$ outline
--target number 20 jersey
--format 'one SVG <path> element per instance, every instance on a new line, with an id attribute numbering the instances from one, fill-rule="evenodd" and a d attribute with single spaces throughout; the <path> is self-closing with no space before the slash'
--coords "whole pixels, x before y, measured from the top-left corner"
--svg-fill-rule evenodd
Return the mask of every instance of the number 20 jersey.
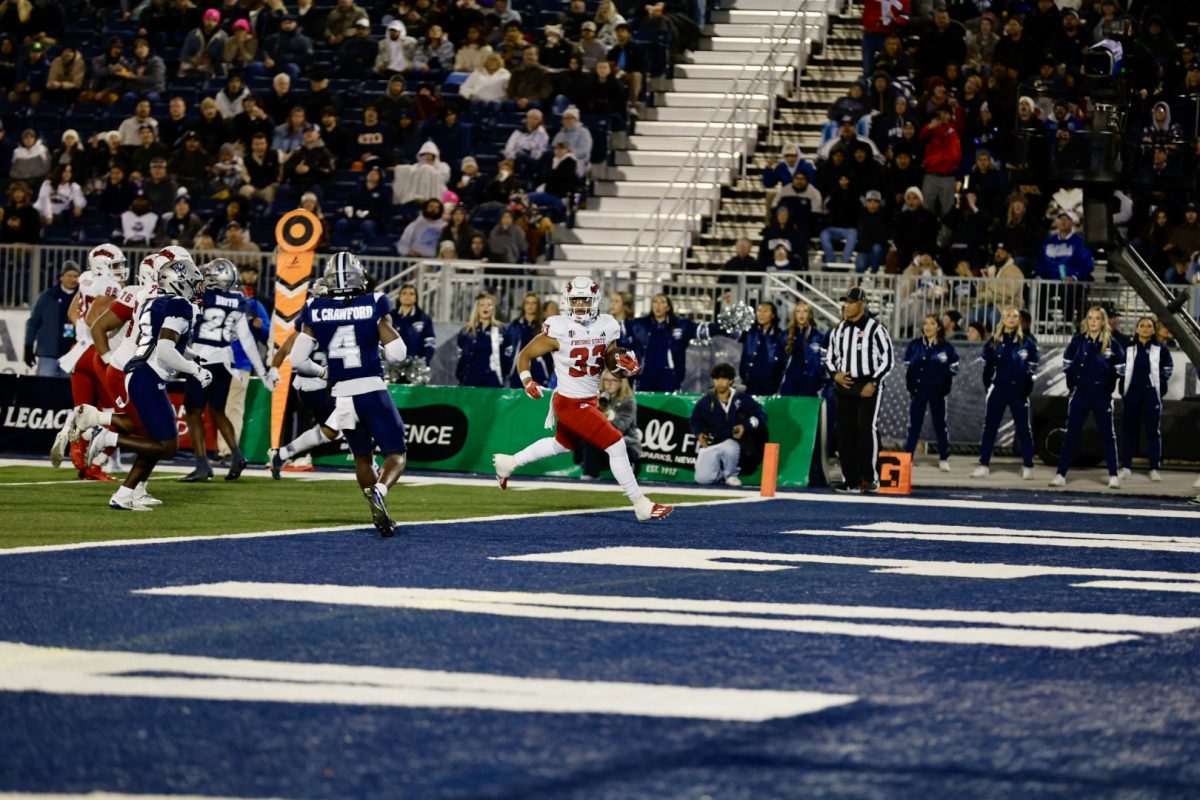
<path id="1" fill-rule="evenodd" d="M 301 322 L 310 329 L 320 348 L 326 355 L 329 381 L 333 386 L 332 395 L 337 396 L 360 393 L 356 389 L 385 388 L 378 330 L 379 321 L 390 318 L 392 304 L 385 294 L 377 291 L 346 298 L 318 297 L 303 308 Z M 344 387 L 340 393 L 337 385 L 372 378 L 376 379 L 369 384 L 364 382 Z"/>
<path id="2" fill-rule="evenodd" d="M 621 337 L 620 325 L 611 315 L 603 314 L 586 326 L 566 316 L 561 315 L 548 318 L 543 325 L 543 333 L 558 342 L 558 349 L 552 353 L 557 381 L 556 393 L 565 397 L 591 399 L 599 396 L 600 376 L 604 368 L 604 356 L 609 345 Z"/>

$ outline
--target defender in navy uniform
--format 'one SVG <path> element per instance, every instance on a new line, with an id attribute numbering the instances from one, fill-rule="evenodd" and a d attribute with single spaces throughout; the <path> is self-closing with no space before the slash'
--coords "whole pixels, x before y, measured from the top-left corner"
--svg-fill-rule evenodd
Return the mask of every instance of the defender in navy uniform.
<path id="1" fill-rule="evenodd" d="M 147 511 L 160 502 L 145 495 L 145 484 L 158 460 L 174 457 L 178 449 L 178 432 L 175 411 L 167 392 L 167 383 L 180 373 L 188 376 L 207 387 L 213 380 L 210 371 L 199 365 L 187 346 L 197 308 L 202 301 L 204 282 L 200 269 L 191 261 L 171 260 L 159 268 L 158 294 L 143 306 L 135 322 L 136 351 L 125 367 L 128 395 L 146 432 L 146 437 L 132 435 L 134 425 L 127 415 L 113 415 L 111 410 L 102 412 L 90 405 L 78 406 L 74 425 L 89 442 L 88 460 L 109 446 L 135 453 L 135 460 L 123 484 L 108 502 L 113 510 Z M 105 429 L 110 425 L 119 428 L 123 433 Z"/>
<path id="2" fill-rule="evenodd" d="M 306 376 L 296 372 L 292 380 L 292 386 L 300 403 L 309 413 L 317 424 L 279 448 L 268 448 L 268 466 L 274 479 L 280 481 L 283 468 L 286 462 L 321 445 L 335 441 L 341 437 L 340 431 L 330 425 L 334 410 L 334 404 L 326 378 Z M 272 360 L 271 375 L 278 381 L 278 369 L 290 354 L 303 325 L 302 319 L 298 318 L 293 333 L 277 350 Z M 322 277 L 311 281 L 310 296 L 305 304 L 311 304 L 316 297 L 324 296 L 329 293 Z M 328 363 L 324 353 L 318 347 L 310 355 L 310 360 L 323 368 Z"/>
<path id="3" fill-rule="evenodd" d="M 250 362 L 255 373 L 271 392 L 275 383 L 265 371 L 257 346 L 247 320 L 247 299 L 238 289 L 240 282 L 237 268 L 229 259 L 218 258 L 200 267 L 205 281 L 202 310 L 196 315 L 192 340 L 201 364 L 213 374 L 211 386 L 203 387 L 192 377 L 185 382 L 185 405 L 189 434 L 196 457 L 196 469 L 179 480 L 186 482 L 208 480 L 214 475 L 207 459 L 205 427 L 203 415 L 206 405 L 210 412 L 213 422 L 231 450 L 229 470 L 225 476 L 226 481 L 238 480 L 247 463 L 238 445 L 236 430 L 224 412 L 232 381 L 233 341 L 239 341 Z"/>
<path id="4" fill-rule="evenodd" d="M 292 364 L 300 374 L 328 378 L 335 404 L 334 416 L 354 455 L 357 480 L 370 506 L 373 522 L 383 538 L 394 535 L 396 528 L 384 503 L 388 492 L 403 473 L 406 465 L 405 427 L 386 387 L 380 348 L 390 362 L 401 362 L 408 356 L 405 344 L 391 324 L 391 301 L 381 292 L 367 292 L 364 272 L 356 257 L 347 252 L 338 252 L 328 260 L 324 279 L 329 295 L 315 299 L 301 312 L 302 329 L 291 351 Z M 324 368 L 310 360 L 315 345 L 326 353 L 327 364 Z M 376 445 L 384 456 L 383 467 L 377 476 L 373 456 Z"/>
<path id="5" fill-rule="evenodd" d="M 907 452 L 914 453 L 922 429 L 927 406 L 931 416 L 937 441 L 940 471 L 949 472 L 949 446 L 945 399 L 951 390 L 953 378 L 959 370 L 959 357 L 953 346 L 945 340 L 943 324 L 936 315 L 926 315 L 923 324 L 923 336 L 914 339 L 908 346 L 904 359 L 907 366 L 906 381 L 911 398 L 909 431 L 905 446 Z"/>
<path id="6" fill-rule="evenodd" d="M 1022 478 L 1027 480 L 1033 477 L 1033 461 L 1034 449 L 1030 423 L 1029 399 L 1040 358 L 1035 340 L 1022 331 L 1020 312 L 1013 306 L 1005 309 L 995 335 L 985 343 L 982 354 L 984 363 L 983 382 L 987 391 L 985 416 L 979 463 L 971 477 L 987 477 L 990 473 L 990 461 L 1000 423 L 1006 409 L 1011 412 L 1015 433 L 1023 458 Z"/>
<path id="7" fill-rule="evenodd" d="M 1141 317 L 1137 323 L 1134 337 L 1126 348 L 1125 370 L 1122 389 L 1124 401 L 1123 410 L 1123 446 L 1121 452 L 1122 468 L 1118 475 L 1122 478 L 1131 477 L 1132 460 L 1138 449 L 1140 434 L 1139 427 L 1145 427 L 1150 481 L 1161 481 L 1162 445 L 1161 423 L 1162 405 L 1173 370 L 1173 359 L 1171 353 L 1156 341 L 1156 322 L 1150 317 Z"/>
<path id="8" fill-rule="evenodd" d="M 1119 375 L 1125 372 L 1125 350 L 1112 337 L 1106 312 L 1102 308 L 1094 306 L 1088 310 L 1085 322 L 1085 332 L 1074 336 L 1062 357 L 1069 390 L 1067 426 L 1056 475 L 1049 485 L 1056 487 L 1065 486 L 1067 473 L 1074 459 L 1088 413 L 1093 414 L 1104 450 L 1109 473 L 1108 488 L 1120 488 L 1115 431 L 1113 421 L 1113 394 Z"/>

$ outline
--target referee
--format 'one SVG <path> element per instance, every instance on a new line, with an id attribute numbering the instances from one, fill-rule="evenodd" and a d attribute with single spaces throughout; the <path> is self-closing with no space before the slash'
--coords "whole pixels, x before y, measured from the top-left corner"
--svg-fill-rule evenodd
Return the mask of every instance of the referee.
<path id="1" fill-rule="evenodd" d="M 877 416 L 882 380 L 893 367 L 894 357 L 890 335 L 881 323 L 866 313 L 866 292 L 858 286 L 848 289 L 840 299 L 843 306 L 843 320 L 829 334 L 825 366 L 833 379 L 836 399 L 836 442 L 844 478 L 841 483 L 834 486 L 835 491 L 853 493 L 874 491 L 879 487 L 876 466 L 878 451 Z"/>

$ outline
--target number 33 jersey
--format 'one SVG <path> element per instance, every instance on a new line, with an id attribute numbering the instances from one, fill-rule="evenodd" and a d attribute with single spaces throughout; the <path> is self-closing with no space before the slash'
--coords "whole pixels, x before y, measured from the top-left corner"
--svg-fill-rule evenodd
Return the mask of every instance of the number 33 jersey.
<path id="1" fill-rule="evenodd" d="M 316 298 L 302 310 L 302 323 L 310 329 L 320 348 L 326 355 L 329 380 L 333 396 L 347 396 L 385 388 L 378 327 L 381 320 L 390 319 L 392 304 L 385 294 L 376 292 L 345 298 L 322 297 Z"/>
<path id="2" fill-rule="evenodd" d="M 556 394 L 572 398 L 589 399 L 599 396 L 600 376 L 604 368 L 604 357 L 609 345 L 621 337 L 620 325 L 611 315 L 602 314 L 586 326 L 566 316 L 554 316 L 544 321 L 542 333 L 558 342 L 558 349 L 552 353 L 557 381 Z"/>

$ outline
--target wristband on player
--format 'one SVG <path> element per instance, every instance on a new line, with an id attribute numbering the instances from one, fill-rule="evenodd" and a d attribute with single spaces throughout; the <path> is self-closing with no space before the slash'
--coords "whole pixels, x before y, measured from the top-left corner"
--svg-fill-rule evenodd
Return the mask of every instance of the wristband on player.
<path id="1" fill-rule="evenodd" d="M 532 375 L 530 370 L 525 370 L 519 373 L 519 377 L 523 384 L 532 380 Z"/>

